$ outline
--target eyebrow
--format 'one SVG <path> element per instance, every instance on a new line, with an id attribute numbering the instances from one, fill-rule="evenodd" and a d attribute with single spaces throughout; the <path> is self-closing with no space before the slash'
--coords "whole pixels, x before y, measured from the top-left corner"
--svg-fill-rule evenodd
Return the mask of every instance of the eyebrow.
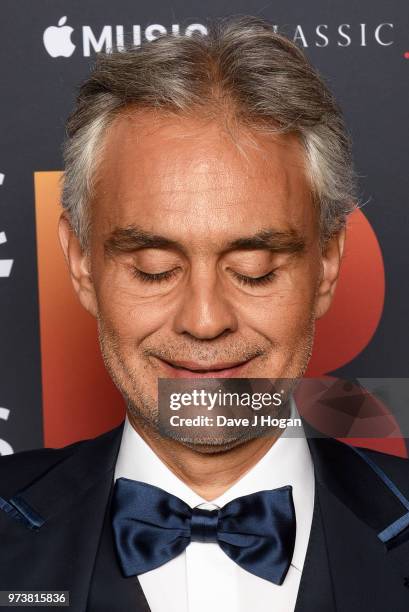
<path id="1" fill-rule="evenodd" d="M 107 256 L 112 256 L 118 253 L 129 253 L 144 248 L 155 248 L 160 249 L 171 248 L 175 248 L 179 250 L 184 250 L 181 244 L 176 241 L 170 239 L 144 230 L 136 226 L 132 225 L 124 228 L 116 228 L 104 242 L 104 251 Z"/>
<path id="2" fill-rule="evenodd" d="M 130 253 L 144 248 L 167 249 L 167 248 L 176 249 L 184 253 L 186 252 L 185 247 L 177 241 L 144 230 L 137 226 L 134 225 L 122 228 L 115 228 L 104 242 L 104 251 L 106 256 L 111 257 L 120 253 Z M 224 250 L 228 251 L 237 250 L 268 250 L 274 252 L 300 253 L 305 250 L 306 240 L 299 232 L 294 229 L 284 230 L 271 229 L 264 229 L 251 236 L 238 238 L 228 243 Z"/>
<path id="3" fill-rule="evenodd" d="M 299 253 L 305 250 L 306 240 L 299 232 L 294 229 L 285 230 L 265 229 L 249 237 L 238 238 L 229 244 L 228 250 L 253 250 L 262 249 L 269 250 L 273 252 L 278 252 Z"/>

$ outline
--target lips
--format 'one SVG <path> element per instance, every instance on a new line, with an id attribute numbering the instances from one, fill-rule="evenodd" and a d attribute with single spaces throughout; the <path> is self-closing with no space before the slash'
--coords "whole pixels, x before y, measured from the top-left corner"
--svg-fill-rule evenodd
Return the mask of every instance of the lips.
<path id="1" fill-rule="evenodd" d="M 165 370 L 168 378 L 225 378 L 241 376 L 244 368 L 251 360 L 236 362 L 219 362 L 210 364 L 206 364 L 190 361 L 166 361 L 160 358 L 157 358 Z"/>

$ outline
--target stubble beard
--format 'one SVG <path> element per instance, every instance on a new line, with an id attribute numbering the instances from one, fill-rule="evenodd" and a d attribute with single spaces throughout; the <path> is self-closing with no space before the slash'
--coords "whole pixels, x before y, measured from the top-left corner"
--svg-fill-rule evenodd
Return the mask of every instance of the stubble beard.
<path id="1" fill-rule="evenodd" d="M 105 366 L 112 380 L 124 399 L 130 421 L 135 428 L 141 432 L 159 441 L 164 438 L 159 431 L 159 417 L 158 400 L 145 391 L 139 381 L 142 374 L 132 370 L 120 354 L 120 343 L 115 333 L 108 330 L 99 314 L 97 319 L 99 344 Z M 266 435 L 265 431 L 250 427 L 243 428 L 237 427 L 230 427 L 220 430 L 217 436 L 204 436 L 194 429 L 174 437 L 181 444 L 200 453 L 213 454 L 225 452 L 262 435 Z M 287 373 L 279 377 L 292 380 L 294 385 L 304 374 L 312 353 L 315 327 L 315 320 L 312 315 L 301 341 L 295 353 L 297 358 L 288 361 Z M 288 404 L 277 407 L 276 412 L 271 414 L 272 418 L 281 418 L 288 415 Z M 269 427 L 268 435 L 277 437 L 285 430 Z M 147 362 L 143 369 L 149 369 Z M 218 379 L 218 383 L 222 384 L 223 379 Z"/>

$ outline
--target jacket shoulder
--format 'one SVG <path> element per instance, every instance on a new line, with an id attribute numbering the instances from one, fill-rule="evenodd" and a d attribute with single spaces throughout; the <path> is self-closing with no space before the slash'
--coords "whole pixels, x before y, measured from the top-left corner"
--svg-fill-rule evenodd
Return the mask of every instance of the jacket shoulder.
<path id="1" fill-rule="evenodd" d="M 0 456 L 0 496 L 7 498 L 11 496 L 15 491 L 23 488 L 37 479 L 43 476 L 50 470 L 76 452 L 79 448 L 85 444 L 89 444 L 93 439 L 76 442 L 61 448 L 44 448 L 22 451 L 10 455 Z"/>
<path id="2" fill-rule="evenodd" d="M 124 423 L 123 420 L 118 426 L 93 438 L 78 441 L 61 448 L 44 448 L 24 451 L 9 455 L 0 457 L 0 497 L 8 499 L 17 492 L 33 484 L 59 465 L 72 457 L 81 456 L 85 462 L 90 461 L 95 457 L 105 456 L 107 452 L 115 454 L 118 450 Z"/>

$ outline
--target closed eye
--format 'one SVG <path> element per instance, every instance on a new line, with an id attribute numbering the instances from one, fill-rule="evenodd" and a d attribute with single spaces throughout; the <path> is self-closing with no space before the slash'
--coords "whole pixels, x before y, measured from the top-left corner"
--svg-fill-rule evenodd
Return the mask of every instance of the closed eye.
<path id="1" fill-rule="evenodd" d="M 272 282 L 276 276 L 276 272 L 277 271 L 273 270 L 262 276 L 257 277 L 253 277 L 240 274 L 236 272 L 232 271 L 233 276 L 237 280 L 242 284 L 248 286 L 261 286 L 266 285 Z"/>
<path id="2" fill-rule="evenodd" d="M 132 267 L 132 273 L 134 277 L 146 283 L 158 283 L 166 281 L 171 279 L 177 272 L 179 268 L 177 267 L 173 269 L 158 273 L 147 273 L 133 266 Z"/>

